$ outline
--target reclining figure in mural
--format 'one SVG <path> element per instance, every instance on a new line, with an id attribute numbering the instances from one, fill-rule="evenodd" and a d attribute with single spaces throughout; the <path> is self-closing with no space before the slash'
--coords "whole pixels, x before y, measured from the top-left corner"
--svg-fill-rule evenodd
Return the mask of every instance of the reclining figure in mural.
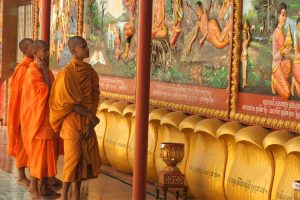
<path id="1" fill-rule="evenodd" d="M 294 97 L 294 90 L 296 87 L 296 91 L 299 98 L 300 96 L 300 12 L 299 10 L 296 29 L 294 33 L 294 48 L 295 54 L 294 61 L 293 74 L 291 90 L 291 93 Z"/>
<path id="2" fill-rule="evenodd" d="M 290 53 L 293 47 L 285 45 L 285 38 L 283 29 L 286 22 L 287 16 L 287 5 L 284 3 L 280 3 L 278 11 L 278 23 L 273 33 L 272 39 L 273 53 L 271 84 L 272 94 L 278 93 L 284 100 L 288 100 L 290 96 L 290 85 L 289 80 L 291 69 L 292 64 L 290 59 L 283 57 Z"/>
<path id="3" fill-rule="evenodd" d="M 163 0 L 155 0 L 154 3 L 153 19 L 152 28 L 152 37 L 154 38 L 161 39 L 166 37 L 168 33 L 168 30 L 165 21 L 165 4 L 164 6 L 165 1 Z"/>
<path id="4" fill-rule="evenodd" d="M 219 49 L 222 49 L 230 44 L 231 39 L 232 35 L 231 31 L 232 25 L 232 21 L 230 17 L 230 19 L 223 30 L 222 31 L 218 23 L 215 19 L 209 19 L 208 12 L 209 11 L 204 10 L 201 2 L 199 0 L 196 4 L 196 11 L 198 18 L 194 35 L 192 38 L 188 47 L 189 52 L 191 51 L 193 43 L 196 39 L 199 32 L 200 31 L 201 32 L 203 36 L 200 40 L 199 45 L 200 49 L 204 43 L 206 39 L 215 47 Z"/>

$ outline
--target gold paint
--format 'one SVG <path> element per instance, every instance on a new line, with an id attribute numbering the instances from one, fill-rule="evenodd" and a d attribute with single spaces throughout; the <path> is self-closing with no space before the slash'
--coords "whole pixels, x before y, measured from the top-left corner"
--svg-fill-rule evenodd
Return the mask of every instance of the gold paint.
<path id="1" fill-rule="evenodd" d="M 265 137 L 263 141 L 263 145 L 266 150 L 270 151 L 273 157 L 274 167 L 273 165 L 274 175 L 272 190 L 271 199 L 276 199 L 276 196 L 278 189 L 279 182 L 283 172 L 286 162 L 286 157 L 287 155 L 284 146 L 288 141 L 294 137 L 291 133 L 285 130 L 279 130 L 281 131 L 276 131 L 272 132 Z"/>
<path id="2" fill-rule="evenodd" d="M 105 110 L 103 111 L 108 111 L 108 107 L 109 108 L 111 104 L 115 102 L 115 100 L 108 99 L 110 100 L 104 100 L 100 105 L 98 108 L 98 110 L 102 111 Z"/>
<path id="3" fill-rule="evenodd" d="M 254 200 L 252 199 L 266 200 L 270 199 L 271 194 L 271 190 L 273 178 L 272 155 L 268 152 L 264 150 L 263 145 L 263 141 L 269 132 L 268 130 L 257 126 L 251 126 L 239 130 L 236 134 L 236 140 L 237 144 L 236 149 L 236 157 L 230 171 L 227 186 L 226 194 L 228 199 L 235 200 Z"/>
<path id="4" fill-rule="evenodd" d="M 111 165 L 120 171 L 126 173 L 132 173 L 132 171 L 128 161 L 128 143 L 130 136 L 130 132 L 131 126 L 130 119 L 123 116 L 123 112 L 127 106 L 132 106 L 125 102 L 116 102 L 112 104 L 108 109 L 107 122 L 107 126 L 108 128 L 104 140 L 104 147 L 106 154 L 108 160 Z"/>
<path id="5" fill-rule="evenodd" d="M 133 113 L 135 112 L 135 104 L 132 104 L 126 107 L 125 108 L 123 111 L 123 116 L 127 117 L 127 116 L 131 118 L 133 117 Z"/>
<path id="6" fill-rule="evenodd" d="M 33 40 L 37 40 L 38 39 L 39 25 L 39 21 L 38 17 L 39 18 L 38 14 L 39 10 L 39 5 L 37 4 L 41 1 L 37 0 L 34 0 L 33 16 Z"/>
<path id="7" fill-rule="evenodd" d="M 155 168 L 154 159 L 157 136 L 157 128 L 156 124 L 160 122 L 158 122 L 154 123 L 150 121 L 149 120 L 148 129 L 148 141 L 147 160 L 147 177 L 146 177 L 148 181 L 153 183 L 157 182 L 157 174 Z M 131 131 L 129 140 L 128 145 L 128 158 L 129 164 L 132 170 L 133 170 L 134 158 L 134 146 L 136 121 L 135 117 L 132 117 L 131 120 Z M 150 105 L 149 110 L 150 114 L 151 113 L 153 109 Z M 134 116 L 135 110 L 132 110 L 133 116 Z"/>
<path id="8" fill-rule="evenodd" d="M 95 128 L 96 133 L 98 141 L 99 151 L 100 157 L 103 164 L 109 164 L 109 162 L 106 156 L 104 145 L 105 136 L 107 132 L 107 130 L 110 130 L 110 127 L 108 127 L 107 118 L 108 112 L 108 108 L 113 102 L 114 104 L 114 100 L 106 100 L 102 102 L 101 103 L 99 107 L 98 106 L 97 116 L 100 120 L 100 122 Z"/>
<path id="9" fill-rule="evenodd" d="M 245 126 L 241 124 L 238 122 L 229 122 L 219 127 L 216 134 L 220 141 L 224 142 L 226 146 L 227 157 L 226 164 L 225 172 L 224 185 L 225 193 L 226 195 L 228 180 L 229 174 L 235 159 L 236 151 L 236 143 L 235 138 L 236 132 L 245 127 Z"/>
<path id="10" fill-rule="evenodd" d="M 161 118 L 160 123 L 158 126 L 157 142 L 155 152 L 155 160 L 156 172 L 158 173 L 162 171 L 166 166 L 165 162 L 164 162 L 160 156 L 160 144 L 164 142 L 172 142 L 181 143 L 185 144 L 184 151 L 184 157 L 182 161 L 182 162 L 177 165 L 181 172 L 185 172 L 185 166 L 187 157 L 187 153 L 185 149 L 187 145 L 187 149 L 188 147 L 188 139 L 185 135 L 181 134 L 179 130 L 179 126 L 182 120 L 188 116 L 181 112 L 172 112 L 167 114 L 166 114 Z"/>
<path id="11" fill-rule="evenodd" d="M 150 111 L 149 117 L 149 121 L 156 120 L 158 120 L 160 123 L 160 121 L 163 117 L 165 114 L 169 113 L 169 111 L 165 109 L 157 109 L 153 110 L 151 113 Z"/>
<path id="12" fill-rule="evenodd" d="M 186 167 L 186 178 L 191 192 L 196 199 L 207 200 L 219 200 L 226 199 L 223 184 L 225 171 L 226 157 L 226 148 L 225 143 L 220 142 L 217 137 L 216 133 L 218 129 L 223 123 L 221 120 L 213 119 L 205 119 L 200 121 L 195 125 L 194 130 L 195 134 L 190 136 L 190 142 L 191 150 L 189 154 L 188 161 Z"/>
<path id="13" fill-rule="evenodd" d="M 83 25 L 84 9 L 84 0 L 77 0 L 78 9 L 77 12 L 77 35 L 78 35 L 82 36 L 83 30 Z"/>
<path id="14" fill-rule="evenodd" d="M 299 137 L 295 137 L 290 140 L 285 144 L 285 148 L 287 153 L 286 164 L 284 168 L 283 173 L 279 182 L 278 189 L 276 195 L 276 199 L 284 200 L 287 199 L 293 199 L 294 191 L 292 187 L 292 185 L 293 181 L 298 180 L 300 179 L 300 137 L 298 136 Z"/>
<path id="15" fill-rule="evenodd" d="M 194 176 L 189 177 L 190 173 L 188 173 L 188 168 L 189 164 L 193 158 L 191 155 L 194 155 L 195 148 L 201 148 L 201 146 L 198 146 L 196 147 L 196 133 L 194 133 L 194 128 L 197 123 L 202 120 L 204 119 L 198 115 L 193 115 L 184 119 L 180 124 L 179 129 L 182 134 L 186 135 L 186 136 L 188 139 L 189 145 L 188 152 L 186 152 L 188 156 L 186 162 L 187 162 L 185 170 L 183 173 L 185 174 L 185 180 L 189 188 L 194 186 L 188 181 Z M 189 189 L 188 192 L 188 197 L 192 197 L 192 194 Z M 185 146 L 185 151 L 187 151 L 187 149 Z"/>
<path id="16" fill-rule="evenodd" d="M 180 111 L 204 115 L 204 116 L 215 117 L 223 119 L 227 119 L 228 117 L 228 111 L 213 109 L 212 109 L 205 107 L 194 106 L 176 103 L 174 102 L 163 101 L 155 99 L 150 99 L 150 105 L 157 107 L 160 107 L 173 110 Z M 121 100 L 133 102 L 135 101 L 135 96 L 119 94 L 104 91 L 100 94 L 104 97 L 111 99 Z"/>

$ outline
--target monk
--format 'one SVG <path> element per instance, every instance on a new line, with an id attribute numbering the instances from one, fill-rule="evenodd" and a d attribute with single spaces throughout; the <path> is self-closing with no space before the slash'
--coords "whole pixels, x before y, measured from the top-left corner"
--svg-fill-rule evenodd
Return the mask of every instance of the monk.
<path id="1" fill-rule="evenodd" d="M 27 167 L 28 157 L 26 152 L 24 148 L 22 136 L 21 132 L 20 111 L 21 101 L 22 87 L 25 75 L 30 63 L 33 62 L 33 56 L 31 48 L 32 46 L 33 40 L 29 38 L 22 39 L 19 44 L 19 47 L 23 54 L 24 58 L 16 67 L 14 73 L 12 77 L 10 86 L 11 94 L 9 99 L 8 116 L 8 122 L 7 126 L 8 130 L 8 155 L 12 156 L 16 158 L 16 167 L 18 170 L 19 177 L 17 181 L 19 185 L 29 186 L 30 182 L 27 178 L 25 172 L 25 168 Z"/>
<path id="2" fill-rule="evenodd" d="M 49 118 L 49 106 L 48 102 L 50 91 L 54 78 L 52 73 L 48 68 L 49 48 L 45 41 L 37 40 L 33 44 L 34 61 L 29 66 L 24 80 L 21 101 L 22 104 L 21 109 L 21 128 L 24 145 L 29 159 L 29 166 L 31 178 L 30 188 L 29 189 L 34 199 L 40 196 L 44 196 L 59 197 L 60 195 L 51 189 L 48 183 L 48 177 L 55 177 L 57 170 L 56 162 L 57 160 L 58 138 L 58 133 L 54 132 L 50 125 Z M 38 179 L 42 181 L 38 190 Z"/>
<path id="3" fill-rule="evenodd" d="M 73 56 L 72 60 L 60 71 L 52 87 L 50 98 L 50 123 L 55 132 L 59 132 L 64 141 L 64 154 L 63 177 L 63 184 L 62 199 L 68 199 L 68 189 L 72 183 L 73 195 L 73 199 L 79 199 L 80 193 L 81 181 L 97 177 L 100 171 L 101 162 L 100 159 L 97 140 L 94 128 L 100 121 L 96 116 L 100 93 L 99 88 L 99 79 L 97 74 L 90 64 L 83 61 L 84 59 L 89 57 L 89 51 L 86 40 L 79 36 L 74 36 L 69 39 L 68 44 L 70 50 Z"/>

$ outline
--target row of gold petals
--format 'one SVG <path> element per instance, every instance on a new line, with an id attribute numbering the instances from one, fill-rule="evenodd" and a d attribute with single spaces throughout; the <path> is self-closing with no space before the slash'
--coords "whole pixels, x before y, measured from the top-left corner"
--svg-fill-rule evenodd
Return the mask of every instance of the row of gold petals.
<path id="1" fill-rule="evenodd" d="M 189 113 L 198 114 L 210 117 L 214 117 L 222 119 L 226 119 L 228 115 L 228 112 L 223 110 L 212 109 L 208 108 L 183 104 L 154 99 L 150 99 L 150 105 L 157 107 L 160 107 L 172 110 L 181 111 Z M 101 92 L 101 95 L 105 98 L 121 100 L 132 102 L 136 101 L 135 100 L 135 97 L 130 95 L 119 94 L 107 92 Z"/>

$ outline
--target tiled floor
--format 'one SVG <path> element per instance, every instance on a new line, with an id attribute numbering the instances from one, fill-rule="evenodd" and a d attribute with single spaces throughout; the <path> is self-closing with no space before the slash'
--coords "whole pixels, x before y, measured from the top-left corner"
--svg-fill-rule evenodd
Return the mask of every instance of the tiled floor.
<path id="1" fill-rule="evenodd" d="M 16 184 L 17 171 L 16 171 L 14 159 L 7 156 L 6 151 L 7 138 L 6 135 L 6 128 L 0 128 L 0 200 L 24 200 L 31 199 L 31 196 L 26 187 L 20 186 Z M 100 174 L 98 179 L 90 180 L 83 183 L 81 190 L 82 199 L 93 200 L 130 200 L 131 198 L 132 187 L 131 186 L 120 181 L 105 174 Z M 58 165 L 58 173 L 57 177 L 60 178 L 62 174 L 62 157 L 59 158 Z M 147 199 L 151 200 L 155 198 L 151 195 L 147 194 Z"/>

